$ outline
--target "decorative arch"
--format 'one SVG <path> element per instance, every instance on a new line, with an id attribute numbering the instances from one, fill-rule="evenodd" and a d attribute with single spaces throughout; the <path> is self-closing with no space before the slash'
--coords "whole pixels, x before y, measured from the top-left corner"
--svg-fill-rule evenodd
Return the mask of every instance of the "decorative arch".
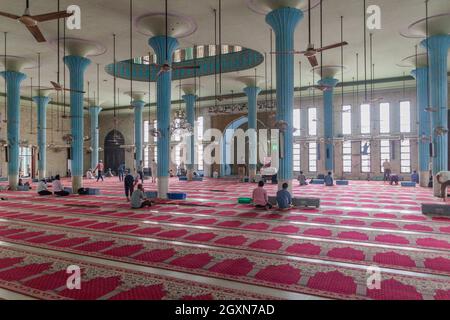
<path id="1" fill-rule="evenodd" d="M 104 151 L 105 165 L 105 169 L 111 168 L 112 171 L 116 172 L 121 163 L 125 163 L 125 149 L 121 148 L 122 145 L 125 145 L 125 139 L 123 134 L 119 131 L 114 129 L 107 134 L 104 141 Z"/>
<path id="2" fill-rule="evenodd" d="M 232 173 L 232 168 L 230 164 L 231 162 L 231 149 L 232 141 L 234 134 L 232 130 L 236 130 L 241 127 L 248 122 L 248 116 L 243 116 L 231 122 L 225 129 L 223 135 L 221 149 L 221 176 L 230 176 Z M 258 124 L 259 128 L 264 128 L 267 126 L 258 119 Z"/>

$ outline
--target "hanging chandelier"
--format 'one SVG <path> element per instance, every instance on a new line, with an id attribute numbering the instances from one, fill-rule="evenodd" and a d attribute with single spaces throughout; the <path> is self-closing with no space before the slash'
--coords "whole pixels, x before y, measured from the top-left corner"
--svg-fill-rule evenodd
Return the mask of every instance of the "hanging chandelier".
<path id="1" fill-rule="evenodd" d="M 183 137 L 192 135 L 193 131 L 192 125 L 187 121 L 185 111 L 180 109 L 181 110 L 176 111 L 175 116 L 171 124 L 171 129 L 170 127 L 171 135 L 173 135 Z"/>
<path id="2" fill-rule="evenodd" d="M 179 89 L 179 101 L 180 101 L 178 109 L 175 113 L 175 116 L 171 124 L 170 129 L 171 136 L 175 136 L 180 138 L 184 137 L 191 136 L 193 132 L 193 128 L 191 124 L 187 121 L 186 111 L 181 108 L 182 94 L 181 96 L 182 84 L 182 83 L 180 78 Z"/>

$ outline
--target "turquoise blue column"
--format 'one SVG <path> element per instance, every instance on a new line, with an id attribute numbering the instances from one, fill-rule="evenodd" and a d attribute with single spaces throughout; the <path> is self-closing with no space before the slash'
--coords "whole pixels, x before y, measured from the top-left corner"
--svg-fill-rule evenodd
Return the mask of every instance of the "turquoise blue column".
<path id="1" fill-rule="evenodd" d="M 448 130 L 448 78 L 447 71 L 448 65 L 447 60 L 450 43 L 450 35 L 436 35 L 430 37 L 422 42 L 423 46 L 428 47 L 429 53 L 429 69 L 431 102 L 431 106 L 437 112 L 432 112 L 432 123 L 433 131 L 437 128 L 442 127 Z M 434 177 L 439 171 L 448 171 L 448 134 L 438 136 L 433 132 L 434 155 L 433 162 L 433 173 Z M 437 197 L 440 193 L 438 183 L 434 183 L 434 193 Z"/>
<path id="2" fill-rule="evenodd" d="M 157 165 L 158 183 L 158 189 L 159 197 L 166 198 L 168 190 L 168 183 L 170 156 L 170 142 L 171 138 L 170 133 L 171 96 L 171 91 L 172 71 L 162 73 L 158 78 L 157 83 L 157 124 L 161 135 L 158 139 L 158 161 Z M 172 37 L 156 36 L 149 40 L 149 44 L 153 49 L 157 57 L 157 63 L 161 65 L 165 63 L 171 64 L 174 51 L 178 48 L 178 40 Z"/>
<path id="3" fill-rule="evenodd" d="M 71 125 L 72 143 L 72 188 L 74 193 L 83 186 L 82 180 L 83 174 L 84 128 L 84 94 L 81 92 L 84 91 L 84 74 L 91 61 L 86 58 L 78 56 L 64 56 L 64 62 L 68 67 L 70 74 L 70 89 L 75 91 L 70 92 Z"/>
<path id="4" fill-rule="evenodd" d="M 194 170 L 195 160 L 195 137 L 194 133 L 195 133 L 194 127 L 195 129 L 195 104 L 197 96 L 193 94 L 183 95 L 183 98 L 186 104 L 186 114 L 188 122 L 191 126 L 193 134 L 187 138 L 187 163 L 188 177 L 191 178 L 190 172 Z"/>
<path id="5" fill-rule="evenodd" d="M 13 71 L 5 71 L 0 73 L 6 79 L 7 93 L 7 116 L 8 120 L 7 125 L 8 151 L 9 154 L 8 169 L 9 184 L 12 190 L 16 190 L 18 185 L 19 175 L 19 163 L 20 141 L 20 86 L 22 81 L 26 79 L 26 75 L 22 73 Z"/>
<path id="6" fill-rule="evenodd" d="M 91 142 L 91 169 L 95 168 L 99 162 L 99 115 L 102 110 L 102 108 L 98 106 L 92 106 L 89 108 L 90 116 L 90 120 Z"/>
<path id="7" fill-rule="evenodd" d="M 293 116 L 294 94 L 294 55 L 290 54 L 280 54 L 276 56 L 276 64 L 277 112 L 277 121 L 285 121 L 288 125 L 286 132 L 280 137 L 284 146 L 284 157 L 280 159 L 280 163 L 278 173 L 279 186 L 285 182 L 289 183 L 292 188 L 293 168 Z M 273 28 L 276 38 L 276 52 L 289 52 L 294 50 L 294 35 L 296 27 L 303 17 L 303 12 L 294 8 L 280 8 L 269 13 L 266 17 L 266 22 Z"/>
<path id="8" fill-rule="evenodd" d="M 429 141 L 423 138 L 431 138 L 431 130 L 430 113 L 425 110 L 429 107 L 428 86 L 428 67 L 420 67 L 412 71 L 412 75 L 416 78 L 416 96 L 417 114 L 419 126 L 418 125 L 419 145 L 418 151 L 420 180 L 422 186 L 426 186 L 428 183 L 429 169 L 430 156 L 429 153 Z"/>
<path id="9" fill-rule="evenodd" d="M 51 99 L 46 96 L 34 96 L 33 101 L 37 104 L 38 110 L 38 118 L 37 122 L 38 132 L 38 139 L 37 137 L 38 142 L 39 156 L 38 163 L 39 179 L 45 179 L 47 176 L 47 164 L 46 166 L 47 160 L 47 141 L 46 137 L 47 125 L 47 107 Z"/>
<path id="10" fill-rule="evenodd" d="M 326 78 L 319 81 L 319 85 L 324 86 L 330 87 L 330 89 L 323 92 L 324 118 L 324 127 L 325 149 L 325 170 L 328 171 L 334 172 L 334 146 L 333 142 L 334 138 L 334 102 L 333 104 L 334 87 L 338 84 L 339 80 L 332 78 Z"/>
<path id="11" fill-rule="evenodd" d="M 145 105 L 145 102 L 141 100 L 136 100 L 132 102 L 133 109 L 134 107 L 135 136 L 136 158 L 136 170 L 142 170 L 141 165 L 143 158 L 143 109 Z M 159 150 L 158 153 L 159 155 Z"/>
<path id="12" fill-rule="evenodd" d="M 258 146 L 257 133 L 257 98 L 260 92 L 261 92 L 261 88 L 254 86 L 256 87 L 247 87 L 243 90 L 247 96 L 248 100 L 248 120 L 249 142 L 249 176 L 251 182 L 256 175 L 257 165 Z"/>

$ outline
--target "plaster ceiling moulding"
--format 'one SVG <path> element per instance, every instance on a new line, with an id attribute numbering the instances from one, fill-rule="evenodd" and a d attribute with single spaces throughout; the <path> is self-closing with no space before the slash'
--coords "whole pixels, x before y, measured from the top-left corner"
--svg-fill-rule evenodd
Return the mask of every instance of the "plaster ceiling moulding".
<path id="1" fill-rule="evenodd" d="M 344 67 L 340 65 L 328 65 L 324 66 L 318 66 L 311 69 L 311 72 L 315 72 L 320 78 L 321 75 L 323 79 L 328 78 L 335 78 L 335 76 L 342 73 L 342 69 L 344 69 L 344 74 L 346 70 L 347 70 L 345 66 Z"/>
<path id="2" fill-rule="evenodd" d="M 235 77 L 234 79 L 242 83 L 247 87 L 255 87 L 257 86 L 264 81 L 265 78 L 261 76 L 237 76 L 239 77 Z"/>
<path id="3" fill-rule="evenodd" d="M 30 87 L 32 86 L 24 86 L 20 88 L 24 94 L 29 93 L 31 90 L 32 88 L 32 97 L 36 97 L 39 96 L 44 97 L 48 97 L 55 91 L 54 89 L 50 87 L 46 87 L 42 86 L 40 87 L 36 86 Z"/>
<path id="4" fill-rule="evenodd" d="M 97 103 L 97 99 L 91 98 L 85 98 L 84 100 L 86 103 L 88 107 L 101 107 L 105 105 L 107 101 L 105 100 L 101 100 L 98 102 Z"/>
<path id="5" fill-rule="evenodd" d="M 427 54 L 425 53 L 421 53 L 421 54 L 409 56 L 401 60 L 401 62 L 397 64 L 400 67 L 426 67 L 428 63 Z"/>
<path id="6" fill-rule="evenodd" d="M 107 50 L 107 48 L 99 42 L 85 39 L 77 38 L 65 38 L 65 42 L 66 52 L 64 52 L 64 38 L 60 38 L 60 49 L 64 55 L 78 56 L 83 57 L 91 57 L 103 55 Z M 57 49 L 58 39 L 50 41 L 51 48 Z"/>
<path id="7" fill-rule="evenodd" d="M 436 15 L 428 18 L 428 24 L 429 28 L 428 32 L 430 36 L 437 35 L 446 35 L 450 34 L 450 13 L 445 13 L 443 14 Z M 427 33 L 426 30 L 427 19 L 425 18 L 417 21 L 408 26 L 406 29 L 400 31 L 400 33 L 403 37 L 410 38 L 416 38 L 421 39 L 426 38 Z"/>
<path id="8" fill-rule="evenodd" d="M 64 93 L 60 91 L 55 91 L 53 88 L 53 92 L 50 93 L 49 96 L 52 100 L 52 101 L 57 102 L 62 104 L 66 103 L 64 104 L 70 105 L 70 92 L 66 92 L 68 93 L 64 96 Z M 64 98 L 65 96 L 65 100 L 64 102 Z"/>
<path id="9" fill-rule="evenodd" d="M 5 70 L 9 71 L 20 72 L 24 69 L 30 69 L 35 68 L 37 67 L 36 63 L 33 59 L 26 57 L 7 55 L 5 60 L 5 55 L 0 55 L 0 64 L 3 66 Z M 6 67 L 5 65 L 6 62 Z"/>
<path id="10" fill-rule="evenodd" d="M 165 12 L 151 12 L 153 13 L 148 13 L 139 17 L 135 21 L 135 26 L 139 33 L 148 36 L 163 36 L 166 34 L 165 23 Z M 194 20 L 190 17 L 179 14 L 172 13 L 168 12 L 168 36 L 178 39 L 184 38 L 189 36 L 196 32 L 197 28 L 197 25 Z"/>
<path id="11" fill-rule="evenodd" d="M 276 9 L 287 7 L 300 9 L 307 13 L 308 5 L 308 0 L 246 0 L 246 3 L 249 9 L 258 14 L 265 15 Z M 320 0 L 312 0 L 311 5 L 312 9 L 316 7 L 320 4 Z"/>
<path id="12" fill-rule="evenodd" d="M 203 88 L 203 86 L 199 86 L 197 82 L 197 84 L 193 83 L 184 83 L 182 84 L 177 86 L 177 88 L 180 88 L 181 86 L 181 90 L 185 93 L 184 94 L 188 95 L 190 94 L 195 95 L 200 88 Z"/>
<path id="13" fill-rule="evenodd" d="M 147 92 L 143 91 L 136 91 L 130 92 L 130 91 L 128 92 L 124 92 L 125 95 L 130 96 L 133 100 L 134 101 L 144 101 L 145 98 L 147 94 Z"/>

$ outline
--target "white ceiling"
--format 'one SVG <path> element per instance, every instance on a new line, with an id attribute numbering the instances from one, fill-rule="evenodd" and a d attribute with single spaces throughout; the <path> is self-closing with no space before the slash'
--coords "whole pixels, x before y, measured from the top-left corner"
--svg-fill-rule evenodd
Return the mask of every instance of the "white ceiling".
<path id="1" fill-rule="evenodd" d="M 99 41 L 108 48 L 107 54 L 92 58 L 93 62 L 86 75 L 86 81 L 91 81 L 91 91 L 96 89 L 96 63 L 101 63 L 101 100 L 108 100 L 107 105 L 112 105 L 113 84 L 112 77 L 103 72 L 103 66 L 112 62 L 112 34 L 117 33 L 117 60 L 129 59 L 129 0 L 61 0 L 61 7 L 65 8 L 71 4 L 80 5 L 82 13 L 82 30 L 66 31 L 66 37 L 76 37 Z M 409 69 L 396 66 L 402 59 L 414 53 L 414 47 L 419 41 L 401 37 L 399 31 L 425 15 L 424 0 L 369 0 L 368 5 L 373 4 L 380 5 L 382 12 L 382 30 L 374 31 L 374 50 L 375 78 L 384 78 L 402 76 L 404 72 L 409 73 Z M 344 16 L 344 26 L 345 40 L 350 43 L 345 49 L 344 63 L 348 68 L 345 74 L 345 81 L 351 81 L 356 75 L 356 53 L 360 53 L 360 79 L 363 78 L 362 60 L 363 54 L 363 0 L 324 0 L 324 45 L 340 41 L 340 15 Z M 264 16 L 256 14 L 247 8 L 245 0 L 223 0 L 223 43 L 239 45 L 263 52 L 270 52 L 269 27 L 265 22 Z M 38 44 L 23 26 L 12 20 L 0 16 L 0 32 L 8 31 L 8 54 L 35 57 L 38 51 L 42 53 L 42 85 L 47 85 L 49 81 L 56 79 L 57 65 L 57 51 L 48 44 Z M 214 42 L 214 33 L 212 8 L 217 8 L 218 0 L 169 0 L 169 11 L 192 17 L 198 25 L 196 33 L 180 41 L 182 48 L 196 44 L 208 44 Z M 149 12 L 164 11 L 164 0 L 134 0 L 134 18 Z M 33 15 L 57 10 L 57 0 L 31 0 L 31 8 Z M 231 79 L 231 76 L 253 75 L 254 70 L 224 76 L 223 93 L 228 93 L 232 90 L 239 93 L 243 88 L 242 83 Z M 20 15 L 24 12 L 25 0 L 2 0 L 0 4 L 0 10 Z M 135 56 L 144 55 L 150 51 L 147 37 L 135 31 L 133 39 Z M 297 50 L 306 49 L 308 29 L 306 14 L 295 35 Z M 430 0 L 430 15 L 450 12 L 450 0 Z M 42 31 L 48 40 L 56 39 L 56 22 L 45 22 L 40 25 Z M 341 59 L 339 48 L 324 53 L 324 64 L 339 64 Z M 319 47 L 319 10 L 313 9 L 313 42 Z M 202 96 L 214 95 L 213 76 L 202 80 Z M 296 62 L 301 59 L 303 64 L 304 86 L 313 79 L 306 58 L 296 56 Z M 129 81 L 118 80 L 118 86 L 122 92 L 129 90 Z M 144 83 L 135 83 L 134 90 L 147 90 L 148 85 Z M 37 81 L 37 70 L 25 70 L 28 75 L 34 77 L 34 85 Z M 178 98 L 177 83 L 173 83 L 173 100 Z M 128 104 L 129 98 L 125 96 L 120 96 L 121 105 Z M 258 74 L 264 76 L 264 64 L 258 68 Z M 298 70 L 296 70 L 296 86 L 299 85 Z M 0 33 L 0 48 L 3 48 L 3 38 Z M 156 99 L 153 93 L 152 102 Z M 29 85 L 29 80 L 23 85 Z"/>

